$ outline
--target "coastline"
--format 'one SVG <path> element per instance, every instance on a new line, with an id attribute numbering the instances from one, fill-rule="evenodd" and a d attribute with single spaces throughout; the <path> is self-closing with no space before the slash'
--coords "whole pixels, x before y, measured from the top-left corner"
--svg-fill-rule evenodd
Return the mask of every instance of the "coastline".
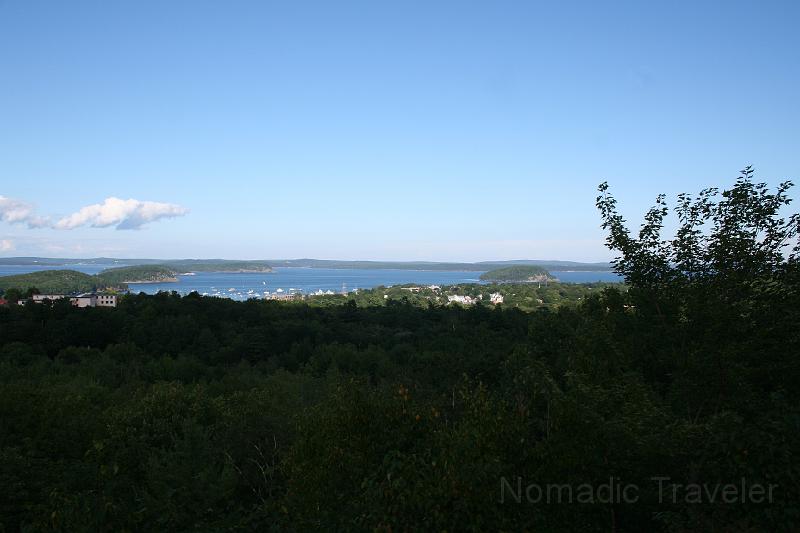
<path id="1" fill-rule="evenodd" d="M 124 281 L 121 283 L 128 284 L 143 284 L 158 283 L 179 282 L 179 279 L 176 277 L 172 277 L 168 278 L 164 278 L 156 280 L 144 280 Z"/>

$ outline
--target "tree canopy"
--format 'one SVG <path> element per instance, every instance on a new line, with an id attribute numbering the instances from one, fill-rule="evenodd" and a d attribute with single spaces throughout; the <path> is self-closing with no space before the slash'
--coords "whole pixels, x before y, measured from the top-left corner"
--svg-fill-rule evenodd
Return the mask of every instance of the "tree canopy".
<path id="1" fill-rule="evenodd" d="M 236 301 L 172 293 L 125 295 L 116 309 L 76 309 L 65 303 L 0 308 L 0 529 L 14 531 L 619 531 L 797 531 L 800 527 L 800 389 L 797 215 L 785 214 L 790 183 L 773 192 L 754 182 L 749 168 L 731 189 L 680 197 L 672 210 L 661 196 L 636 235 L 627 229 L 607 184 L 601 186 L 597 204 L 627 287 L 597 286 L 571 305 L 533 306 L 530 311 L 503 305 L 449 306 L 399 288 L 313 302 Z M 582 487 L 598 488 L 634 485 L 636 501 L 592 497 L 592 501 L 569 500 Z M 662 237 L 665 217 L 673 211 L 681 221 L 673 238 Z M 535 500 L 535 488 L 554 487 L 561 500 Z M 738 487 L 756 487 L 763 492 L 740 493 Z"/>

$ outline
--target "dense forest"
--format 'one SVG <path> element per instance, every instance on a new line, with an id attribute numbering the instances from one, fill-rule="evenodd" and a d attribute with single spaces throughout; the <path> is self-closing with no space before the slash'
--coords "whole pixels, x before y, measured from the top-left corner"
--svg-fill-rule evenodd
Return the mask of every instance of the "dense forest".
<path id="1" fill-rule="evenodd" d="M 573 305 L 535 306 L 529 311 L 506 305 L 465 307 L 401 297 L 359 301 L 342 297 L 318 306 L 307 302 L 237 301 L 166 293 L 123 297 L 117 309 L 75 309 L 65 303 L 0 307 L 0 531 L 726 531 L 797 531 L 800 527 L 800 397 L 799 216 L 785 216 L 790 182 L 773 191 L 754 181 L 748 168 L 730 189 L 680 196 L 674 209 L 660 196 L 635 234 L 627 228 L 605 183 L 596 202 L 626 288 L 598 287 Z M 661 235 L 669 213 L 677 217 L 675 236 Z M 592 498 L 570 498 L 581 487 L 589 487 Z M 611 485 L 636 488 L 620 499 Z"/>
<path id="2" fill-rule="evenodd" d="M 91 291 L 98 287 L 98 277 L 73 270 L 46 270 L 37 272 L 6 276 L 0 276 L 0 291 L 4 292 L 13 289 L 17 289 L 21 292 L 34 288 L 43 293 L 67 294 Z"/>

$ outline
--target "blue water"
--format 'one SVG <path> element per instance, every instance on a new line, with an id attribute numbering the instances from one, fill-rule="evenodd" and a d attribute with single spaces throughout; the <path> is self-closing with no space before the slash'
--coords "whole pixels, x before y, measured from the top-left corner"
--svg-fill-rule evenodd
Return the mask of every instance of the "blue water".
<path id="1" fill-rule="evenodd" d="M 204 294 L 242 299 L 264 296 L 265 294 L 301 292 L 307 294 L 319 291 L 340 293 L 344 291 L 410 283 L 424 285 L 446 285 L 462 283 L 479 283 L 480 272 L 462 271 L 427 271 L 372 269 L 338 269 L 277 267 L 273 273 L 207 273 L 199 272 L 191 276 L 179 276 L 179 283 L 154 283 L 130 285 L 131 291 L 153 293 L 163 290 L 175 290 L 181 293 L 195 291 Z"/>
<path id="2" fill-rule="evenodd" d="M 341 269 L 277 267 L 273 273 L 207 273 L 199 272 L 194 275 L 181 275 L 178 282 L 131 284 L 129 289 L 133 292 L 155 293 L 159 291 L 176 291 L 184 295 L 194 291 L 203 294 L 225 297 L 241 300 L 272 294 L 287 294 L 292 292 L 313 293 L 319 291 L 339 292 L 402 284 L 437 285 L 448 285 L 464 283 L 478 283 L 481 272 L 469 271 L 432 271 L 377 269 Z M 68 269 L 94 274 L 113 265 L 71 265 L 63 267 L 0 265 L 0 276 L 47 270 Z M 581 283 L 600 281 L 621 281 L 616 274 L 609 272 L 583 272 L 553 271 L 552 274 L 564 282 Z"/>

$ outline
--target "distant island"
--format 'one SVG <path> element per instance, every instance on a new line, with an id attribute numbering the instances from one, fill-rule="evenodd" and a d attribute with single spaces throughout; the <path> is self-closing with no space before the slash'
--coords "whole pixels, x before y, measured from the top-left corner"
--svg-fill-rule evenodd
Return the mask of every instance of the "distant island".
<path id="1" fill-rule="evenodd" d="M 274 271 L 271 266 L 267 261 L 253 260 L 216 260 L 187 259 L 183 260 L 176 260 L 166 261 L 162 263 L 164 267 L 174 269 L 177 273 L 192 272 L 214 272 L 237 273 L 266 273 Z"/>
<path id="2" fill-rule="evenodd" d="M 128 284 L 145 283 L 177 282 L 178 280 L 176 271 L 172 268 L 166 266 L 154 265 L 140 265 L 138 266 L 117 267 L 104 270 L 96 275 L 95 277 L 107 286 L 119 286 Z"/>
<path id="3" fill-rule="evenodd" d="M 95 275 L 91 275 L 73 270 L 50 270 L 0 277 L 0 290 L 17 289 L 24 290 L 35 288 L 45 294 L 69 294 L 107 289 L 120 290 L 126 290 L 129 283 L 154 283 L 178 281 L 176 274 L 172 269 L 163 266 L 147 265 L 106 269 Z"/>
<path id="4" fill-rule="evenodd" d="M 87 274 L 70 269 L 58 270 L 48 270 L 0 277 L 0 291 L 11 289 L 26 290 L 32 288 L 38 289 L 41 293 L 68 294 L 100 290 L 127 290 L 128 284 L 177 282 L 179 273 L 198 272 L 231 272 L 235 273 L 248 272 L 272 272 L 272 268 L 263 261 L 233 261 L 217 260 L 213 261 L 195 260 L 183 260 L 165 264 L 149 264 L 115 267 L 104 270 L 94 275 Z M 40 264 L 49 266 L 53 263 L 26 263 L 27 265 Z"/>
<path id="5" fill-rule="evenodd" d="M 445 271 L 464 271 L 481 272 L 513 266 L 527 265 L 540 267 L 546 270 L 601 272 L 612 272 L 612 265 L 608 263 L 587 263 L 570 261 L 546 260 L 524 260 L 469 262 L 385 261 L 352 261 L 309 259 L 284 259 L 282 260 L 268 260 L 270 264 L 279 267 L 295 267 L 341 269 L 385 269 L 408 270 Z"/>
<path id="6" fill-rule="evenodd" d="M 488 271 L 484 273 L 480 276 L 480 280 L 486 281 L 507 282 L 542 282 L 556 279 L 545 269 L 540 266 L 526 265 L 515 265 Z"/>
<path id="7" fill-rule="evenodd" d="M 104 265 L 126 266 L 159 265 L 174 269 L 177 273 L 192 272 L 269 272 L 275 267 L 323 268 L 336 269 L 384 269 L 440 271 L 464 271 L 483 272 L 518 265 L 526 265 L 537 266 L 549 271 L 577 271 L 608 272 L 612 271 L 612 264 L 605 262 L 583 262 L 552 260 L 529 260 L 525 259 L 502 261 L 462 262 L 333 260 L 307 258 L 299 259 L 231 260 L 219 259 L 125 259 L 104 257 L 85 259 L 26 257 L 0 258 L 0 265 L 39 266 Z"/>
<path id="8" fill-rule="evenodd" d="M 44 294 L 68 294 L 92 291 L 102 286 L 102 282 L 98 277 L 72 270 L 49 270 L 45 271 L 0 277 L 0 291 L 6 292 L 10 289 L 17 289 L 24 291 L 34 287 Z"/>

